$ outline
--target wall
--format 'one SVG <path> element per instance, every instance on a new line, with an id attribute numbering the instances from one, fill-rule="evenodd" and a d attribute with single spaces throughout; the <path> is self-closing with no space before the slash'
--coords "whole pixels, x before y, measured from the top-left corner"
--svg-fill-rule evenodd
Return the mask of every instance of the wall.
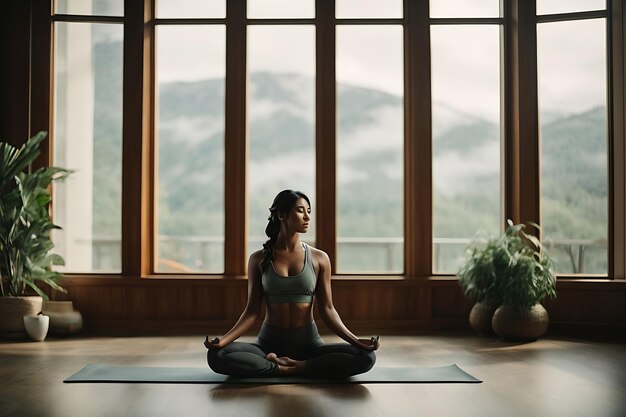
<path id="1" fill-rule="evenodd" d="M 84 316 L 87 331 L 98 333 L 125 334 L 220 333 L 228 329 L 238 317 L 245 304 L 246 296 L 246 281 L 243 277 L 182 279 L 162 278 L 77 277 L 69 276 L 63 283 L 69 294 L 52 294 L 55 299 L 71 299 Z M 352 278 L 338 277 L 333 281 L 334 301 L 343 319 L 354 332 L 367 334 L 378 333 L 410 333 L 468 329 L 467 316 L 471 305 L 462 295 L 454 277 L 438 277 Z M 30 21 L 31 1 L 4 1 L 0 2 L 0 103 L 0 139 L 20 144 L 30 135 Z M 545 303 L 551 317 L 551 330 L 578 336 L 590 334 L 613 336 L 626 334 L 626 280 L 578 280 L 560 279 L 557 286 L 558 299 Z"/>
<path id="2" fill-rule="evenodd" d="M 245 305 L 247 295 L 246 278 L 190 279 L 128 278 L 66 278 L 63 284 L 69 294 L 54 293 L 52 298 L 73 300 L 77 309 L 83 313 L 87 330 L 97 333 L 116 334 L 219 334 L 229 329 L 236 321 Z M 415 278 L 393 277 L 388 279 L 335 277 L 333 281 L 333 300 L 342 318 L 352 331 L 363 334 L 412 334 L 452 330 L 464 331 L 469 329 L 467 319 L 471 304 L 463 295 L 454 277 Z M 575 335 L 601 335 L 610 337 L 626 333 L 626 283 L 615 281 L 610 282 L 561 280 L 557 285 L 557 299 L 545 303 L 551 318 L 551 331 Z"/>
<path id="3" fill-rule="evenodd" d="M 30 90 L 29 92 L 30 62 L 28 52 L 30 48 L 30 1 L 15 1 L 1 0 L 0 5 L 0 142 L 8 142 L 14 145 L 18 145 L 26 140 L 29 136 Z"/>

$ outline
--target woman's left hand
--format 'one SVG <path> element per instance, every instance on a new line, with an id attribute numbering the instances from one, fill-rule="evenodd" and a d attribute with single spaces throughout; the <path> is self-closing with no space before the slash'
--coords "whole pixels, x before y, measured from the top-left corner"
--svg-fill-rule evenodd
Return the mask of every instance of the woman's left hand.
<path id="1" fill-rule="evenodd" d="M 368 339 L 357 339 L 357 343 L 358 343 L 360 347 L 366 350 L 371 351 L 377 350 L 380 346 L 379 336 L 375 336 Z"/>
<path id="2" fill-rule="evenodd" d="M 216 337 L 210 340 L 209 341 L 209 337 L 207 336 L 204 342 L 204 346 L 208 349 L 219 349 L 221 348 L 220 343 L 220 339 Z"/>

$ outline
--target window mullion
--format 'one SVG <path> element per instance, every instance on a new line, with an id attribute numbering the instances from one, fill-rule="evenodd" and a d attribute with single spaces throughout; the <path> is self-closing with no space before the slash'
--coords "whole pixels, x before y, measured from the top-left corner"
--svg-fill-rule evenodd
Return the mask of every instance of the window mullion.
<path id="1" fill-rule="evenodd" d="M 609 188 L 609 254 L 608 277 L 615 279 L 625 279 L 626 275 L 626 175 L 626 112 L 626 82 L 625 78 L 626 30 L 624 22 L 626 18 L 625 0 L 613 0 L 610 2 L 609 47 L 608 56 L 610 57 L 608 82 L 609 100 Z"/>
<path id="2" fill-rule="evenodd" d="M 153 200 L 151 191 L 154 182 L 152 148 L 152 124 L 153 100 L 152 96 L 153 64 L 151 46 L 154 36 L 154 28 L 147 24 L 153 17 L 153 1 L 146 0 L 144 5 L 131 0 L 125 0 L 123 78 L 122 194 L 122 275 L 136 277 L 152 274 L 153 244 Z"/>
<path id="3" fill-rule="evenodd" d="M 429 64 L 430 60 L 430 44 L 429 3 L 405 0 L 404 66 L 405 70 L 405 114 L 404 173 L 405 177 L 404 196 L 405 205 L 404 212 L 404 273 L 409 276 L 418 276 L 424 277 L 432 275 L 432 239 L 433 235 L 432 212 L 432 165 L 431 68 Z"/>
<path id="4" fill-rule="evenodd" d="M 316 5 L 316 153 L 316 208 L 314 208 L 316 215 L 316 245 L 329 255 L 334 275 L 336 266 L 336 93 L 335 38 L 336 34 L 335 25 L 335 6 L 333 1 L 325 1 L 317 0 Z"/>
<path id="5" fill-rule="evenodd" d="M 246 179 L 247 172 L 246 115 L 246 79 L 247 75 L 246 62 L 246 40 L 247 36 L 246 17 L 246 0 L 229 0 L 227 4 L 226 31 L 225 130 L 225 224 L 224 263 L 225 275 L 245 275 L 246 271 L 247 213 L 247 202 Z"/>
<path id="6" fill-rule="evenodd" d="M 537 55 L 535 2 L 520 0 L 504 0 L 506 21 L 505 26 L 505 137 L 504 141 L 505 189 L 505 217 L 516 223 L 532 221 L 540 225 L 539 150 L 538 103 L 537 88 Z"/>

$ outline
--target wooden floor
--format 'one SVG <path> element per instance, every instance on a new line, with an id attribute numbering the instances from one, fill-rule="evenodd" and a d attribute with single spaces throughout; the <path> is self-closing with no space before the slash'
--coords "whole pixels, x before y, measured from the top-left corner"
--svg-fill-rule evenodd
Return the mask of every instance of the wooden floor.
<path id="1" fill-rule="evenodd" d="M 142 365 L 147 366 L 205 366 L 205 353 L 201 337 L 79 338 L 48 340 L 42 343 L 16 343 L 0 342 L 0 415 L 25 417 L 156 416 L 272 416 L 333 416 L 481 416 L 561 416 L 610 417 L 626 416 L 626 345 L 613 343 L 548 337 L 529 344 L 512 344 L 470 335 L 438 336 L 383 336 L 377 364 L 381 366 L 436 366 L 455 363 L 485 382 L 481 384 L 409 384 L 240 386 L 157 384 L 63 384 L 62 380 L 89 363 Z M 335 341 L 334 337 L 325 337 L 326 342 Z"/>

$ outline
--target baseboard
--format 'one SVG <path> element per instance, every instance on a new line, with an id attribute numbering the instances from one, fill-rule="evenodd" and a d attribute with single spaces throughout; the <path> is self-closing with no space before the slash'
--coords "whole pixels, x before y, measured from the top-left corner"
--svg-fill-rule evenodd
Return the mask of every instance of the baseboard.
<path id="1" fill-rule="evenodd" d="M 617 324 L 579 323 L 557 322 L 551 322 L 548 331 L 548 335 L 562 337 L 572 337 L 588 339 L 597 339 L 620 342 L 626 342 L 626 325 Z"/>
<path id="2" fill-rule="evenodd" d="M 234 320 L 90 320 L 85 322 L 83 335 L 113 336 L 152 336 L 197 335 L 222 335 L 234 325 Z M 433 319 L 430 323 L 414 320 L 360 320 L 346 321 L 346 326 L 354 333 L 358 335 L 412 335 L 444 333 L 455 333 L 472 334 L 467 320 L 445 319 Z M 551 322 L 548 332 L 548 336 L 568 337 L 622 341 L 626 341 L 626 325 L 606 324 Z M 316 321 L 321 334 L 327 334 L 331 333 L 322 321 Z M 260 321 L 249 331 L 251 335 L 258 333 L 261 325 Z"/>

